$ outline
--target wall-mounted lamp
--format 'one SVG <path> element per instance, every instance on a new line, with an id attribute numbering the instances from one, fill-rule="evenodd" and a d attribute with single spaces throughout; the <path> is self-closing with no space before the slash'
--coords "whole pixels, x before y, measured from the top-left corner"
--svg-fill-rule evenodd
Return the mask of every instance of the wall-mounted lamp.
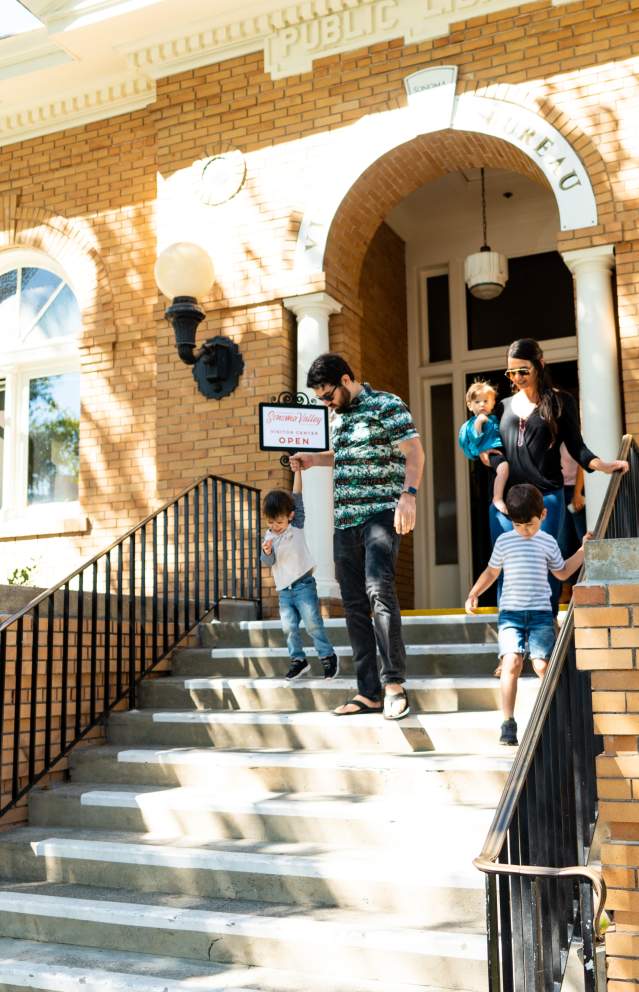
<path id="1" fill-rule="evenodd" d="M 170 321 L 174 329 L 178 354 L 183 362 L 193 366 L 193 375 L 201 393 L 209 398 L 219 399 L 230 394 L 236 387 L 245 364 L 237 346 L 230 338 L 218 336 L 206 340 L 198 349 L 195 343 L 197 327 L 207 314 L 198 304 L 198 298 L 207 296 L 214 279 L 214 268 L 208 253 L 196 244 L 180 242 L 167 247 L 158 257 L 154 269 L 155 280 L 159 288 L 172 302 L 165 312 L 166 319 Z"/>

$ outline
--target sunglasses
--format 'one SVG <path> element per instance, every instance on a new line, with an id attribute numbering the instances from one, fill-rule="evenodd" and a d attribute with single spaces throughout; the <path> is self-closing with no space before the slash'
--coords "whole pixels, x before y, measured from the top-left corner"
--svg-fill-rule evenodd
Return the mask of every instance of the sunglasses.
<path id="1" fill-rule="evenodd" d="M 338 387 L 336 385 L 333 389 L 325 393 L 321 396 L 317 397 L 320 402 L 325 403 L 330 403 L 333 399 L 335 393 Z"/>
<path id="2" fill-rule="evenodd" d="M 513 379 L 517 376 L 526 377 L 530 375 L 532 371 L 529 367 L 521 367 L 520 368 L 508 369 L 504 373 L 507 378 Z"/>

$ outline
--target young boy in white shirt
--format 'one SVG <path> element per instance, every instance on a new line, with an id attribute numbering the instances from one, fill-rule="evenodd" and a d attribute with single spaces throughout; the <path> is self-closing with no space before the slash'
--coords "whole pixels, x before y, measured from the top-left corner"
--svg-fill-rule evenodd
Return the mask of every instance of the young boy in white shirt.
<path id="1" fill-rule="evenodd" d="M 299 630 L 301 621 L 312 640 L 322 664 L 324 678 L 334 678 L 338 673 L 338 661 L 323 624 L 315 580 L 313 576 L 314 562 L 305 540 L 303 527 L 305 518 L 302 490 L 301 471 L 294 472 L 293 493 L 283 490 L 271 490 L 263 500 L 263 511 L 268 527 L 262 546 L 261 562 L 271 567 L 279 600 L 280 615 L 284 632 L 287 636 L 287 648 L 292 662 L 285 678 L 292 680 L 310 671 Z"/>
<path id="2" fill-rule="evenodd" d="M 511 487 L 505 499 L 514 530 L 501 534 L 497 539 L 488 565 L 470 590 L 465 606 L 466 612 L 472 615 L 478 604 L 478 597 L 494 583 L 503 569 L 504 579 L 499 605 L 498 642 L 501 667 L 500 682 L 503 717 L 500 744 L 517 745 L 517 726 L 514 715 L 518 679 L 522 670 L 524 654 L 528 650 L 533 668 L 539 679 L 544 677 L 556 636 L 553 618 L 548 571 L 562 582 L 582 566 L 584 555 L 583 546 L 565 562 L 555 538 L 540 529 L 546 513 L 541 492 L 534 485 L 521 484 Z M 587 532 L 584 542 L 593 536 Z"/>

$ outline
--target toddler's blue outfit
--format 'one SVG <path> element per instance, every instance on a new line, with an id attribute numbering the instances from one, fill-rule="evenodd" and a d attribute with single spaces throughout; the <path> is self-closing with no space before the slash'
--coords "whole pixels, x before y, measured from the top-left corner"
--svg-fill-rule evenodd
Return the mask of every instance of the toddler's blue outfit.
<path id="1" fill-rule="evenodd" d="M 466 457 L 471 460 L 478 458 L 481 453 L 491 449 L 501 449 L 503 445 L 499 430 L 499 423 L 497 417 L 491 414 L 478 435 L 475 431 L 474 427 L 477 417 L 473 416 L 463 424 L 459 431 L 458 442 Z"/>
<path id="2" fill-rule="evenodd" d="M 295 514 L 290 526 L 277 535 L 268 530 L 264 538 L 272 541 L 271 555 L 261 552 L 261 563 L 271 566 L 279 599 L 280 615 L 284 632 L 287 638 L 287 648 L 292 661 L 305 661 L 305 652 L 299 628 L 302 621 L 321 660 L 334 658 L 334 650 L 327 636 L 322 619 L 315 580 L 312 573 L 314 564 L 304 537 L 305 512 L 302 494 L 293 494 Z"/>

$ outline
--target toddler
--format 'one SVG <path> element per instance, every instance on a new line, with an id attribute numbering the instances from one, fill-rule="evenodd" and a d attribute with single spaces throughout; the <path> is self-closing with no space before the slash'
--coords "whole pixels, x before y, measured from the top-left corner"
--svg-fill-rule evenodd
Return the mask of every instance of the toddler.
<path id="1" fill-rule="evenodd" d="M 504 580 L 498 614 L 498 644 L 501 667 L 500 678 L 501 699 L 504 721 L 501 727 L 500 744 L 517 745 L 517 726 L 514 715 L 518 679 L 522 670 L 524 655 L 528 649 L 533 669 L 540 679 L 544 676 L 556 637 L 551 602 L 551 592 L 548 571 L 563 582 L 582 565 L 584 556 L 583 546 L 565 562 L 554 536 L 540 530 L 547 513 L 541 492 L 529 483 L 512 486 L 506 497 L 507 508 L 514 530 L 502 533 L 496 540 L 488 566 L 470 590 L 465 606 L 466 612 L 472 614 L 477 607 L 479 596 L 494 583 L 503 568 Z M 588 532 L 583 539 L 588 540 L 593 536 Z"/>
<path id="2" fill-rule="evenodd" d="M 493 503 L 500 512 L 507 514 L 507 509 L 504 500 L 504 492 L 509 473 L 508 463 L 503 454 L 503 446 L 499 431 L 498 419 L 492 413 L 496 400 L 496 391 L 490 383 L 478 379 L 469 388 L 466 395 L 466 405 L 472 415 L 460 428 L 458 438 L 459 444 L 468 459 L 475 460 L 482 452 L 489 452 L 497 457 L 490 460 L 496 474 L 493 491 Z"/>
<path id="3" fill-rule="evenodd" d="M 302 491 L 301 471 L 295 471 L 293 493 L 282 490 L 271 490 L 263 500 L 263 511 L 268 527 L 262 546 L 261 561 L 271 567 L 279 599 L 280 616 L 287 639 L 287 648 L 292 662 L 285 678 L 292 680 L 309 671 L 310 666 L 306 659 L 299 628 L 302 621 L 315 646 L 323 667 L 324 678 L 334 678 L 338 673 L 338 661 L 333 648 L 327 637 L 320 611 L 315 580 L 313 574 L 314 563 L 304 537 L 303 527 L 305 518 Z"/>

